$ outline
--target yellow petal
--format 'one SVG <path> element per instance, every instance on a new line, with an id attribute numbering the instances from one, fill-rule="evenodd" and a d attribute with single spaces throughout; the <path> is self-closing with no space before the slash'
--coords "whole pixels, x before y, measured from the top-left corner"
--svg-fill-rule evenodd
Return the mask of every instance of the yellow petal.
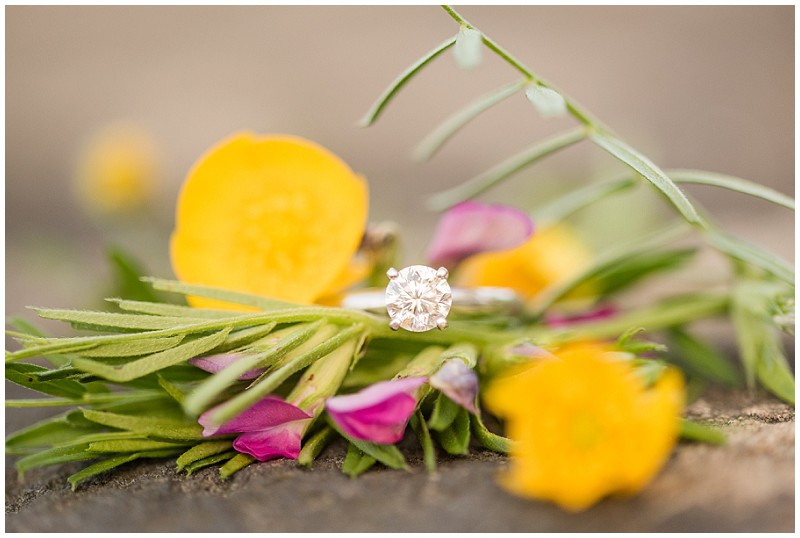
<path id="1" fill-rule="evenodd" d="M 181 281 L 250 293 L 276 299 L 309 304 L 325 293 L 345 269 L 360 243 L 367 215 L 367 190 L 364 181 L 350 170 L 338 157 L 310 141 L 288 136 L 261 137 L 242 132 L 219 144 L 202 157 L 188 175 L 179 197 L 176 218 L 176 227 L 171 240 L 171 254 L 173 269 Z M 217 308 L 229 306 L 215 301 L 191 298 L 192 305 Z"/>

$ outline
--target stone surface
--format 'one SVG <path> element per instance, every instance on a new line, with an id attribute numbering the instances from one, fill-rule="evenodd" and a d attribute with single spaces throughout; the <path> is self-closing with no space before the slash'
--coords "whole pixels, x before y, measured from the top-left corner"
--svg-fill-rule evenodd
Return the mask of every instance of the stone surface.
<path id="1" fill-rule="evenodd" d="M 440 276 L 436 269 L 421 265 L 413 265 L 402 269 L 395 275 L 391 277 L 386 290 L 386 300 L 387 310 L 393 323 L 397 323 L 399 327 L 412 332 L 424 332 L 435 328 L 445 320 L 450 310 L 452 302 L 451 289 L 445 276 Z"/>
<path id="2" fill-rule="evenodd" d="M 284 460 L 251 465 L 228 481 L 219 480 L 216 469 L 207 469 L 188 477 L 174 472 L 174 461 L 131 463 L 117 472 L 95 477 L 72 493 L 65 479 L 81 465 L 70 464 L 29 473 L 22 482 L 17 479 L 11 457 L 6 461 L 6 530 L 19 532 L 182 531 L 232 532 L 237 531 L 448 531 L 452 532 L 637 531 L 792 531 L 794 527 L 794 409 L 767 397 L 754 398 L 743 394 L 713 393 L 692 404 L 688 416 L 717 424 L 729 434 L 729 444 L 719 447 L 683 442 L 655 481 L 638 496 L 628 499 L 610 499 L 581 514 L 569 514 L 549 504 L 526 501 L 508 495 L 495 484 L 495 476 L 507 464 L 504 457 L 474 448 L 469 457 L 445 459 L 435 475 L 426 474 L 412 442 L 405 448 L 414 471 L 408 473 L 377 468 L 351 481 L 337 470 L 344 456 L 343 445 L 333 445 L 326 450 L 311 471 Z"/>

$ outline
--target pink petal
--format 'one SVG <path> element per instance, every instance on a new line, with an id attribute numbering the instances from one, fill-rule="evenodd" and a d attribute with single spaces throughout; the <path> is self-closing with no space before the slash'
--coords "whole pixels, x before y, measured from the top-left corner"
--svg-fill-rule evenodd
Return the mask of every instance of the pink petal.
<path id="1" fill-rule="evenodd" d="M 558 328 L 566 328 L 576 324 L 605 319 L 612 317 L 617 314 L 617 309 L 612 306 L 598 307 L 576 315 L 560 315 L 556 313 L 548 314 L 545 318 L 545 322 L 549 327 Z"/>
<path id="2" fill-rule="evenodd" d="M 533 222 L 527 214 L 511 207 L 497 204 L 492 205 L 469 201 L 455 206 L 441 216 L 426 256 L 432 265 L 453 266 L 469 256 L 482 252 L 509 249 L 523 244 L 533 232 Z"/>
<path id="3" fill-rule="evenodd" d="M 236 362 L 246 355 L 234 353 L 222 353 L 219 354 L 193 358 L 188 360 L 189 363 L 207 372 L 214 374 L 219 372 Z M 255 379 L 265 371 L 265 367 L 246 371 L 238 377 L 238 380 L 244 380 Z"/>
<path id="4" fill-rule="evenodd" d="M 528 342 L 522 342 L 510 348 L 509 353 L 514 356 L 533 359 L 557 359 L 557 357 L 548 351 L 540 347 Z"/>
<path id="5" fill-rule="evenodd" d="M 233 448 L 239 452 L 248 454 L 261 461 L 282 457 L 296 459 L 300 453 L 302 436 L 310 422 L 310 418 L 286 423 L 264 430 L 244 433 L 236 438 L 233 443 Z"/>
<path id="6" fill-rule="evenodd" d="M 402 439 L 408 421 L 416 408 L 417 400 L 414 394 L 417 388 L 428 380 L 423 377 L 411 377 L 401 379 L 377 383 L 355 394 L 329 398 L 326 402 L 327 411 L 332 420 L 348 435 L 354 438 L 385 444 L 395 443 Z"/>
<path id="7" fill-rule="evenodd" d="M 213 408 L 201 415 L 197 421 L 204 427 L 203 433 L 205 437 L 216 435 L 243 432 L 252 432 L 261 431 L 289 422 L 311 418 L 308 413 L 276 396 L 267 396 L 246 410 L 238 416 L 220 426 L 212 424 L 210 419 L 211 415 L 218 407 Z"/>
<path id="8" fill-rule="evenodd" d="M 450 359 L 430 378 L 430 385 L 444 394 L 451 400 L 473 414 L 477 414 L 477 410 L 475 407 L 475 401 L 478 391 L 478 379 L 474 370 L 470 368 L 460 359 Z"/>

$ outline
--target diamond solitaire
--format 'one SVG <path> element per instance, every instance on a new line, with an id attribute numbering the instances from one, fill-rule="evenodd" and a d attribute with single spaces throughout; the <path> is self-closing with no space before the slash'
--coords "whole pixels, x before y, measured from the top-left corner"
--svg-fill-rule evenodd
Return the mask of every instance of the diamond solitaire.
<path id="1" fill-rule="evenodd" d="M 447 281 L 448 271 L 443 267 L 436 269 L 421 265 L 414 265 L 398 270 L 391 268 L 387 272 L 390 281 L 386 289 L 385 300 L 388 313 L 391 319 L 389 326 L 394 330 L 401 328 L 414 332 L 424 332 L 434 328 L 445 329 L 448 324 L 446 319 L 452 304 L 451 289 Z"/>

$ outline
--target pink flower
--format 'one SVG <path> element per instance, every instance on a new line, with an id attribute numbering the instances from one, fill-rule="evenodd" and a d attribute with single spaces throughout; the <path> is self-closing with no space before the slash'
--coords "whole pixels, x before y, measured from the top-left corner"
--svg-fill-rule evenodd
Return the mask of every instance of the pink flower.
<path id="1" fill-rule="evenodd" d="M 235 433 L 241 433 L 233 442 L 233 448 L 239 452 L 246 453 L 261 461 L 282 457 L 296 459 L 300 451 L 302 436 L 313 417 L 301 409 L 275 396 L 267 396 L 233 419 L 220 426 L 211 425 L 210 418 L 216 407 L 200 415 L 198 421 L 204 428 L 203 437 Z"/>
<path id="2" fill-rule="evenodd" d="M 327 411 L 332 420 L 337 424 L 346 435 L 358 439 L 384 444 L 392 444 L 401 440 L 407 424 L 417 405 L 417 389 L 428 380 L 424 377 L 408 377 L 373 384 L 357 393 L 329 398 L 326 402 Z"/>
<path id="3" fill-rule="evenodd" d="M 207 372 L 214 374 L 218 373 L 232 364 L 245 357 L 245 355 L 234 353 L 221 353 L 207 356 L 192 358 L 188 360 L 189 363 Z M 259 368 L 246 371 L 239 376 L 237 380 L 248 380 L 257 378 L 267 369 Z"/>
<path id="4" fill-rule="evenodd" d="M 492 205 L 469 201 L 455 206 L 443 214 L 438 224 L 426 256 L 432 265 L 454 266 L 467 257 L 481 252 L 510 249 L 523 244 L 531 235 L 534 229 L 532 219 L 525 213 L 504 205 Z"/>
<path id="5" fill-rule="evenodd" d="M 461 359 L 449 359 L 429 380 L 431 386 L 444 394 L 451 400 L 473 414 L 478 414 L 475 405 L 475 401 L 478 391 L 478 379 L 473 369 L 468 366 Z"/>
<path id="6" fill-rule="evenodd" d="M 558 328 L 566 328 L 578 324 L 593 321 L 598 321 L 612 317 L 617 314 L 617 309 L 612 306 L 600 306 L 578 314 L 567 315 L 563 315 L 555 313 L 550 313 L 545 316 L 545 322 L 549 327 Z"/>

